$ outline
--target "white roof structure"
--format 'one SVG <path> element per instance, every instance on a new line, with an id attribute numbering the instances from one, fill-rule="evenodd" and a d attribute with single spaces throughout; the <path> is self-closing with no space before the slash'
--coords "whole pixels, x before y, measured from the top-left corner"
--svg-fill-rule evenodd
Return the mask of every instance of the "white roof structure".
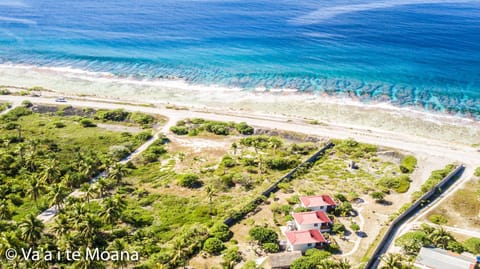
<path id="1" fill-rule="evenodd" d="M 455 253 L 441 249 L 437 248 L 430 248 L 422 247 L 415 261 L 414 265 L 420 268 L 425 269 L 474 269 L 476 264 L 476 259 L 465 255 Z"/>

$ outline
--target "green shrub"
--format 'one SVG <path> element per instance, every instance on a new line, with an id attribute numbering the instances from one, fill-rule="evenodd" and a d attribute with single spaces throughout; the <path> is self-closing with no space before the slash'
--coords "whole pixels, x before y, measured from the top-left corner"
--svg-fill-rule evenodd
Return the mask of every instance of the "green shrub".
<path id="1" fill-rule="evenodd" d="M 336 222 L 335 222 L 332 227 L 331 231 L 333 232 L 331 233 L 337 234 L 341 232 L 345 232 L 346 231 L 346 227 L 342 223 Z"/>
<path id="2" fill-rule="evenodd" d="M 85 119 L 81 119 L 80 122 L 81 125 L 86 128 L 91 127 L 96 127 L 96 125 L 92 120 L 84 118 Z"/>
<path id="3" fill-rule="evenodd" d="M 267 228 L 259 226 L 256 226 L 251 229 L 250 228 L 249 234 L 252 239 L 260 243 L 260 244 L 271 243 L 277 243 L 278 239 L 278 235 L 274 230 Z"/>
<path id="4" fill-rule="evenodd" d="M 241 261 L 242 258 L 239 251 L 238 247 L 235 246 L 227 249 L 222 252 L 223 256 L 222 266 L 225 268 L 231 268 L 236 264 Z"/>
<path id="5" fill-rule="evenodd" d="M 448 223 L 448 219 L 445 216 L 437 214 L 433 214 L 428 217 L 428 218 L 432 223 L 440 225 L 446 224 Z"/>
<path id="6" fill-rule="evenodd" d="M 193 174 L 182 174 L 178 176 L 178 185 L 189 188 L 198 188 L 202 186 L 203 182 L 201 181 L 197 175 Z"/>
<path id="7" fill-rule="evenodd" d="M 137 228 L 145 227 L 150 225 L 152 224 L 154 219 L 152 215 L 146 210 L 138 208 L 136 209 L 130 209 L 124 210 L 124 211 L 121 218 L 124 222 L 132 225 Z"/>
<path id="8" fill-rule="evenodd" d="M 474 175 L 480 177 L 480 167 L 479 167 L 475 169 L 475 171 Z"/>
<path id="9" fill-rule="evenodd" d="M 249 261 L 245 262 L 241 269 L 257 269 L 257 266 L 255 261 Z"/>
<path id="10" fill-rule="evenodd" d="M 146 114 L 139 112 L 132 112 L 128 117 L 129 120 L 135 123 L 145 125 L 151 124 L 155 122 L 155 118 L 151 115 Z"/>
<path id="11" fill-rule="evenodd" d="M 244 122 L 242 122 L 235 125 L 235 129 L 241 134 L 246 135 L 252 135 L 254 132 L 254 128 L 250 126 Z"/>
<path id="12" fill-rule="evenodd" d="M 209 238 L 205 241 L 203 246 L 203 250 L 210 254 L 216 255 L 220 254 L 220 253 L 225 247 L 222 241 L 217 238 L 213 237 L 214 238 Z"/>
<path id="13" fill-rule="evenodd" d="M 114 121 L 118 122 L 125 121 L 129 115 L 130 113 L 125 111 L 121 109 L 117 109 L 115 110 L 98 110 L 96 113 L 95 117 L 100 120 L 105 121 Z"/>
<path id="14" fill-rule="evenodd" d="M 276 253 L 280 251 L 280 248 L 278 244 L 276 243 L 266 243 L 262 245 L 263 250 L 268 253 Z"/>
<path id="15" fill-rule="evenodd" d="M 457 167 L 453 164 L 449 164 L 443 169 L 433 171 L 431 175 L 427 180 L 421 187 L 421 190 L 422 194 L 423 194 L 429 191 L 451 172 Z"/>
<path id="16" fill-rule="evenodd" d="M 145 132 L 141 132 L 135 135 L 135 138 L 136 140 L 144 142 L 147 141 L 153 137 L 153 136 L 150 131 L 143 131 Z"/>
<path id="17" fill-rule="evenodd" d="M 230 231 L 228 226 L 223 223 L 216 223 L 210 230 L 210 235 L 221 240 L 222 241 L 226 242 L 227 241 L 231 238 L 232 234 L 232 232 Z"/>
<path id="18" fill-rule="evenodd" d="M 9 95 L 12 93 L 7 89 L 0 89 L 0 95 Z"/>
<path id="19" fill-rule="evenodd" d="M 478 238 L 472 237 L 463 242 L 463 245 L 467 251 L 471 253 L 476 255 L 480 254 L 480 238 Z"/>
<path id="20" fill-rule="evenodd" d="M 172 126 L 170 129 L 174 134 L 179 135 L 184 135 L 188 134 L 188 129 L 186 127 L 180 126 Z"/>
<path id="21" fill-rule="evenodd" d="M 357 223 L 353 222 L 352 222 L 350 226 L 349 225 L 350 229 L 351 229 L 355 232 L 359 231 L 360 229 L 360 227 Z"/>
<path id="22" fill-rule="evenodd" d="M 412 173 L 414 170 L 417 164 L 417 160 L 415 156 L 409 155 L 408 155 L 404 157 L 401 162 L 400 167 L 399 167 L 403 174 L 404 173 Z"/>
<path id="23" fill-rule="evenodd" d="M 64 123 L 60 121 L 56 121 L 58 122 L 54 122 L 55 129 L 56 128 L 64 128 L 66 126 L 65 123 Z"/>
<path id="24" fill-rule="evenodd" d="M 266 163 L 267 167 L 274 170 L 284 170 L 293 168 L 299 165 L 300 163 L 299 159 L 293 158 L 285 158 L 275 157 L 267 160 Z"/>
<path id="25" fill-rule="evenodd" d="M 409 176 L 407 175 L 401 175 L 401 176 L 390 178 L 384 178 L 380 180 L 379 179 L 378 185 L 379 185 L 385 188 L 392 189 L 399 193 L 404 193 L 409 190 L 411 180 Z"/>
<path id="26" fill-rule="evenodd" d="M 23 100 L 25 101 L 22 101 L 21 105 L 24 107 L 29 108 L 33 106 L 32 102 L 28 100 Z"/>
<path id="27" fill-rule="evenodd" d="M 223 164 L 223 166 L 230 168 L 235 166 L 236 164 L 234 159 L 230 156 L 224 156 L 222 159 L 221 164 Z"/>

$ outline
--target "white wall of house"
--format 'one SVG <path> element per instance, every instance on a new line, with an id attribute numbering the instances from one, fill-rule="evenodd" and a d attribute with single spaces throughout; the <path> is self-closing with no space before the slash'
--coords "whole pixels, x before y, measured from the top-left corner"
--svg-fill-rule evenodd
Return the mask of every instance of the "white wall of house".
<path id="1" fill-rule="evenodd" d="M 304 207 L 310 209 L 312 211 L 321 211 L 326 212 L 327 210 L 327 206 L 323 206 L 311 207 L 307 206 L 302 203 L 301 202 L 302 207 Z"/>
<path id="2" fill-rule="evenodd" d="M 322 232 L 327 232 L 331 230 L 329 229 L 331 228 L 321 229 L 322 228 L 320 223 L 316 224 L 318 225 L 316 227 L 315 224 L 302 224 L 298 223 L 295 219 L 295 223 L 297 230 L 310 230 L 314 229 L 318 230 Z"/>
<path id="3" fill-rule="evenodd" d="M 288 242 L 288 249 L 292 250 L 293 251 L 299 251 L 304 252 L 308 249 L 316 247 L 315 246 L 315 244 L 297 244 L 293 245 Z"/>

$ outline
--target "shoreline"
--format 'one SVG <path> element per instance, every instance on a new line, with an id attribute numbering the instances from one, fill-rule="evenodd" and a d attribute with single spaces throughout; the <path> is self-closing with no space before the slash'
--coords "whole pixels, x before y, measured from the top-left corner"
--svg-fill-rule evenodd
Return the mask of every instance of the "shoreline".
<path id="1" fill-rule="evenodd" d="M 329 124 L 371 131 L 380 130 L 441 140 L 468 145 L 477 144 L 480 140 L 480 122 L 470 118 L 462 118 L 457 116 L 430 112 L 408 107 L 397 107 L 388 103 L 366 103 L 347 97 L 330 96 L 320 93 L 301 93 L 291 89 L 286 91 L 262 89 L 251 91 L 213 86 L 203 86 L 191 85 L 179 80 L 141 80 L 116 77 L 112 74 L 91 72 L 76 69 L 5 65 L 0 65 L 0 84 L 26 88 L 39 86 L 52 91 L 58 95 L 69 95 L 84 96 L 128 102 L 148 103 L 155 105 L 164 105 L 168 104 L 212 110 L 238 112 L 248 114 L 279 115 L 309 121 L 318 121 L 320 125 Z"/>

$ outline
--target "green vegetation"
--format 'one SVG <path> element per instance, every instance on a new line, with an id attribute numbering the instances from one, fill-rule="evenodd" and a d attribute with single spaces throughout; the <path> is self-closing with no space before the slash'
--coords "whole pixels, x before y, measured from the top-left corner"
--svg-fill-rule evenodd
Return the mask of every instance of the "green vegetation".
<path id="1" fill-rule="evenodd" d="M 410 155 L 406 155 L 402 160 L 400 165 L 400 169 L 402 172 L 403 173 L 412 173 L 414 170 L 417 164 L 417 160 L 415 156 Z"/>
<path id="2" fill-rule="evenodd" d="M 331 257 L 331 253 L 326 251 L 315 249 L 308 249 L 305 254 L 305 255 L 294 261 L 290 268 L 293 269 L 306 269 L 329 268 L 345 268 L 347 269 L 352 267 L 348 261 L 344 259 L 336 260 Z"/>
<path id="3" fill-rule="evenodd" d="M 416 191 L 413 195 L 413 200 L 417 200 L 418 199 L 424 194 L 431 190 L 436 185 L 456 168 L 456 164 L 449 164 L 443 169 L 433 171 L 430 176 L 422 186 L 420 191 Z"/>
<path id="4" fill-rule="evenodd" d="M 464 251 L 463 245 L 458 242 L 451 234 L 442 228 L 435 228 L 429 225 L 423 224 L 420 230 L 416 231 L 409 232 L 403 235 L 395 240 L 395 245 L 402 248 L 403 252 L 408 255 L 412 256 L 416 256 L 421 247 L 428 246 L 432 246 L 440 248 L 449 250 L 455 252 L 460 253 Z"/>
<path id="5" fill-rule="evenodd" d="M 267 228 L 259 226 L 257 226 L 252 228 L 249 232 L 250 237 L 254 240 L 258 242 L 259 244 L 272 243 L 276 243 L 278 240 L 278 235 L 274 230 Z"/>
<path id="6" fill-rule="evenodd" d="M 214 237 L 212 238 L 208 238 L 205 242 L 203 246 L 203 250 L 210 254 L 216 255 L 220 254 L 220 253 L 225 247 L 222 241 Z"/>
<path id="7" fill-rule="evenodd" d="M 430 221 L 435 224 L 442 225 L 446 224 L 448 223 L 448 219 L 445 216 L 437 214 L 433 214 L 428 217 L 429 221 Z"/>
<path id="8" fill-rule="evenodd" d="M 97 110 L 94 116 L 94 119 L 103 121 L 104 122 L 126 122 L 138 124 L 146 128 L 151 128 L 156 119 L 154 116 L 138 112 L 128 112 L 121 109 L 117 109 L 115 110 Z"/>
<path id="9" fill-rule="evenodd" d="M 480 177 L 480 167 L 479 167 L 475 169 L 475 171 L 474 175 L 478 177 Z"/>
<path id="10" fill-rule="evenodd" d="M 480 254 L 480 238 L 476 238 L 472 237 L 474 238 L 470 238 L 463 242 L 463 245 L 467 251 L 471 253 L 476 255 Z"/>
<path id="11" fill-rule="evenodd" d="M 253 134 L 254 130 L 252 127 L 243 122 L 239 123 L 212 121 L 196 118 L 194 119 L 188 119 L 179 121 L 176 125 L 171 127 L 170 130 L 174 133 L 178 135 L 187 135 L 195 136 L 203 132 L 212 133 L 216 135 L 223 135 L 236 134 L 249 135 Z"/>
<path id="12" fill-rule="evenodd" d="M 178 176 L 178 182 L 179 186 L 190 188 L 197 188 L 201 187 L 203 183 L 196 174 L 183 174 Z"/>
<path id="13" fill-rule="evenodd" d="M 391 156 L 384 157 L 376 146 L 359 143 L 353 140 L 350 139 L 346 140 L 334 140 L 335 148 L 328 150 L 324 157 L 316 162 L 306 175 L 299 178 L 300 180 L 293 182 L 293 186 L 296 191 L 302 194 L 310 195 L 316 193 L 323 193 L 327 192 L 334 193 L 358 193 L 367 194 L 379 190 L 387 194 L 393 191 L 400 193 L 406 192 L 410 186 L 410 179 L 408 175 L 402 175 L 399 166 L 391 161 Z"/>
<path id="14" fill-rule="evenodd" d="M 9 109 L 11 105 L 8 103 L 1 103 L 0 106 L 0 112 L 2 112 L 8 109 L 8 107 Z"/>

